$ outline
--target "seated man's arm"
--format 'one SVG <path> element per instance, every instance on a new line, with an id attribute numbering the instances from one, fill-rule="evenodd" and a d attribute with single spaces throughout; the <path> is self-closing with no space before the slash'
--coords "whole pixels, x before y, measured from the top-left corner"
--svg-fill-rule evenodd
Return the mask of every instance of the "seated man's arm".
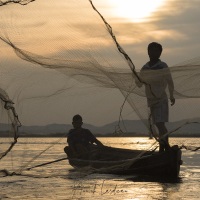
<path id="1" fill-rule="evenodd" d="M 74 156 L 75 155 L 77 154 L 76 146 L 75 148 L 76 144 L 75 146 L 72 135 L 68 134 L 67 141 L 68 144 L 70 149 Z"/>
<path id="2" fill-rule="evenodd" d="M 100 146 L 104 146 L 99 140 L 95 138 L 95 143 Z"/>
<path id="3" fill-rule="evenodd" d="M 94 143 L 100 146 L 105 146 L 91 133 L 88 129 L 89 139 L 90 137 L 90 142 L 93 144 Z"/>

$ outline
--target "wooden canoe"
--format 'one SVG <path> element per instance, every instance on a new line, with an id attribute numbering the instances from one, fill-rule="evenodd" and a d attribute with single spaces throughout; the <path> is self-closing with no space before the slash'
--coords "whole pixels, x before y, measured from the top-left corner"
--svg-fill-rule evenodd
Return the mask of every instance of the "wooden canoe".
<path id="1" fill-rule="evenodd" d="M 67 146 L 64 150 L 68 157 L 69 163 L 72 166 L 79 169 L 87 167 L 99 173 L 103 173 L 125 175 L 135 174 L 142 175 L 159 176 L 171 178 L 176 178 L 179 176 L 180 166 L 182 163 L 181 156 L 181 152 L 180 148 L 176 145 L 170 148 L 170 150 L 160 153 L 156 151 L 146 151 L 125 149 L 119 148 L 115 148 L 106 146 L 102 147 L 99 147 L 93 144 L 90 151 L 82 154 L 78 156 L 73 156 L 71 152 L 69 147 Z"/>

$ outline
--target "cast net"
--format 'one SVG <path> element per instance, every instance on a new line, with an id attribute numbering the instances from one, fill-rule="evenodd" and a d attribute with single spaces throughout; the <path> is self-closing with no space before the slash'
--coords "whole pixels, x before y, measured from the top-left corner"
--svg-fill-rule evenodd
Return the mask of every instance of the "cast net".
<path id="1" fill-rule="evenodd" d="M 63 149 L 66 143 L 66 135 L 68 128 L 65 124 L 70 124 L 72 116 L 78 113 L 87 117 L 85 121 L 92 123 L 97 120 L 106 123 L 119 120 L 117 128 L 113 125 L 113 132 L 121 136 L 125 135 L 128 128 L 123 125 L 123 116 L 138 120 L 138 125 L 142 127 L 141 131 L 148 136 L 151 132 L 157 139 L 156 130 L 153 126 L 147 102 L 145 87 L 155 80 L 160 81 L 171 73 L 175 88 L 174 96 L 177 101 L 176 106 L 170 109 L 170 121 L 175 123 L 168 127 L 168 133 L 182 130 L 189 133 L 190 129 L 195 131 L 191 134 L 198 134 L 199 127 L 200 67 L 199 69 L 200 58 L 196 58 L 171 67 L 167 69 L 156 70 L 157 73 L 147 72 L 145 78 L 141 78 L 131 59 L 119 44 L 111 27 L 94 6 L 92 1 L 82 0 L 78 1 L 74 0 L 55 0 L 17 1 L 0 1 L 0 22 L 1 26 L 0 37 L 1 52 L 0 56 L 1 76 L 0 82 L 1 86 L 1 117 L 1 124 L 3 128 L 7 122 L 6 130 L 1 131 L 1 172 L 6 170 L 6 174 L 20 174 L 30 167 L 41 163 L 50 158 L 54 160 L 64 156 Z M 161 94 L 150 89 L 150 94 L 158 100 Z M 15 108 L 19 116 L 22 126 L 17 134 L 18 120 Z M 47 141 L 50 135 L 57 136 L 53 143 Z M 63 145 L 59 151 L 52 151 L 58 143 Z M 142 83 L 142 87 L 138 87 L 136 82 Z M 54 174 L 59 173 L 58 167 Z M 165 93 L 169 96 L 168 88 Z M 41 144 L 39 149 L 36 143 Z M 12 102 L 14 102 L 15 110 Z"/>

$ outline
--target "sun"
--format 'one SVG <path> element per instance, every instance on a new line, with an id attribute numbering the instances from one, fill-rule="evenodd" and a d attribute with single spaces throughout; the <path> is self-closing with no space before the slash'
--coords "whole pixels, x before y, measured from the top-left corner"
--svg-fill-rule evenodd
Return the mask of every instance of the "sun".
<path id="1" fill-rule="evenodd" d="M 154 12 L 160 7 L 164 5 L 166 1 L 167 0 L 109 0 L 109 2 L 114 9 L 113 10 L 113 14 L 118 16 L 118 17 L 126 19 L 134 22 L 138 22 L 147 21 L 148 19 L 152 14 Z"/>

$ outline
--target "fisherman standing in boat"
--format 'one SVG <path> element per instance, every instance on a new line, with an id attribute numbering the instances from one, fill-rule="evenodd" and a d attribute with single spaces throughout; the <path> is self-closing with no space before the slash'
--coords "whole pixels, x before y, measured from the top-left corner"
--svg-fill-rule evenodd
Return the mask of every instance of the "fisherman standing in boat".
<path id="1" fill-rule="evenodd" d="M 78 114 L 73 117 L 73 119 L 72 124 L 74 128 L 69 131 L 67 139 L 67 142 L 69 146 L 69 149 L 71 153 L 75 157 L 81 157 L 88 154 L 90 150 L 90 146 L 94 143 L 99 146 L 104 146 L 91 132 L 90 130 L 83 128 L 82 127 L 83 122 L 82 121 L 82 117 Z M 68 148 L 66 146 L 65 149 L 64 149 L 66 153 L 68 153 L 70 152 L 66 152 Z"/>
<path id="2" fill-rule="evenodd" d="M 149 108 L 153 123 L 158 128 L 159 136 L 159 151 L 162 152 L 169 149 L 170 147 L 168 140 L 168 136 L 162 137 L 168 132 L 164 122 L 168 122 L 169 114 L 168 99 L 166 91 L 167 85 L 169 90 L 169 98 L 171 102 L 171 106 L 175 104 L 175 99 L 173 94 L 174 90 L 174 85 L 170 71 L 166 63 L 161 61 L 160 58 L 162 51 L 162 45 L 155 42 L 153 42 L 148 45 L 148 53 L 150 61 L 145 64 L 142 68 L 139 75 L 142 81 L 136 81 L 137 87 L 142 87 L 143 83 L 145 83 L 145 91 L 147 99 L 147 103 Z"/>

